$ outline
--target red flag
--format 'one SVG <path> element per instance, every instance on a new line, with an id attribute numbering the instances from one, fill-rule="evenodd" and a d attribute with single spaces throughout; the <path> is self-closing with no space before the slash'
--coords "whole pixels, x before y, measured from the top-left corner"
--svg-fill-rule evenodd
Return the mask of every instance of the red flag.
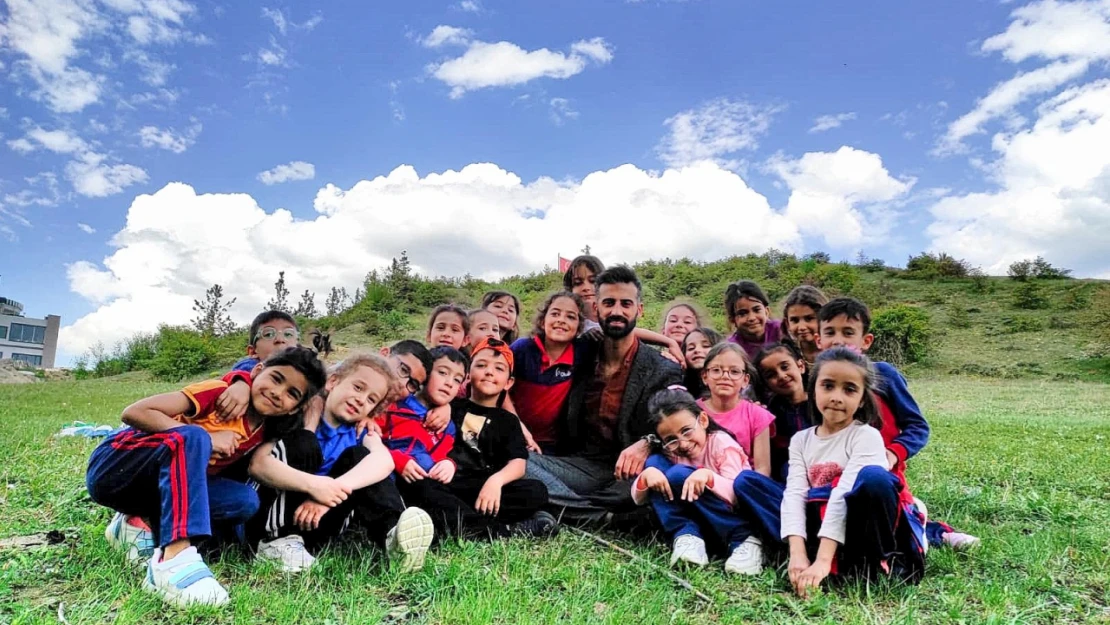
<path id="1" fill-rule="evenodd" d="M 558 269 L 560 273 L 566 273 L 570 269 L 571 265 L 571 260 L 566 259 L 559 255 L 558 258 Z"/>

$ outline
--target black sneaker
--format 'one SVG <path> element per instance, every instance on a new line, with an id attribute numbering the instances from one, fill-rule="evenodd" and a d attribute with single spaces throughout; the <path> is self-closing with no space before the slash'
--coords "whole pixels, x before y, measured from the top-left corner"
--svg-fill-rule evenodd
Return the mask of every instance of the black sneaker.
<path id="1" fill-rule="evenodd" d="M 538 511 L 531 519 L 517 523 L 512 526 L 512 533 L 517 536 L 538 537 L 549 537 L 554 536 L 558 533 L 559 527 L 558 523 L 554 516 L 544 511 Z"/>

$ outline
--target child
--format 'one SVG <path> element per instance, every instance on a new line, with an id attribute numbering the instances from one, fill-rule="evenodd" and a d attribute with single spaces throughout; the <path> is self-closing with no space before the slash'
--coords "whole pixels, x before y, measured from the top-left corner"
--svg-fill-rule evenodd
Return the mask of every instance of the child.
<path id="1" fill-rule="evenodd" d="M 269 310 L 261 313 L 254 318 L 249 329 L 249 344 L 247 348 L 247 357 L 239 361 L 233 366 L 233 370 L 251 372 L 260 361 L 264 361 L 272 354 L 286 347 L 298 345 L 299 331 L 293 317 L 287 313 L 277 310 Z"/>
<path id="2" fill-rule="evenodd" d="M 563 277 L 563 289 L 578 296 L 583 300 L 586 318 L 582 328 L 581 334 L 586 334 L 596 329 L 600 330 L 595 306 L 596 302 L 595 276 L 605 270 L 604 264 L 595 256 L 589 255 L 580 255 L 571 261 L 570 265 Z"/>
<path id="3" fill-rule="evenodd" d="M 741 392 L 749 385 L 751 368 L 742 349 L 735 344 L 724 342 L 713 347 L 706 357 L 702 371 L 703 380 L 709 391 L 709 397 L 698 401 L 698 405 L 735 437 L 749 459 L 754 470 L 765 476 L 771 475 L 770 438 L 770 427 L 774 422 L 774 416 L 765 409 L 741 397 Z"/>
<path id="4" fill-rule="evenodd" d="M 650 502 L 664 528 L 673 540 L 671 566 L 680 560 L 698 565 L 707 565 L 708 557 L 703 529 L 712 529 L 711 540 L 728 549 L 729 556 L 725 564 L 726 572 L 757 575 L 762 569 L 762 544 L 757 532 L 778 536 L 777 512 L 782 494 L 781 487 L 763 478 L 765 489 L 757 494 L 751 489 L 742 501 L 732 483 L 742 474 L 751 473 L 746 454 L 732 436 L 703 411 L 686 390 L 670 389 L 655 393 L 649 405 L 650 418 L 658 441 L 653 441 L 653 454 L 647 459 L 644 470 L 633 484 L 633 499 L 640 505 Z"/>
<path id="5" fill-rule="evenodd" d="M 475 345 L 485 338 L 500 338 L 501 335 L 499 321 L 496 315 L 488 310 L 481 308 L 472 310 L 468 315 L 469 329 L 467 337 L 466 345 Z"/>
<path id="6" fill-rule="evenodd" d="M 397 377 L 391 397 L 402 397 L 418 392 L 425 382 L 432 365 L 432 360 L 428 349 L 418 341 L 412 340 L 402 340 L 390 347 L 382 347 L 379 354 L 386 358 Z"/>
<path id="7" fill-rule="evenodd" d="M 698 327 L 687 333 L 682 342 L 682 348 L 685 358 L 685 386 L 695 398 L 702 398 L 708 390 L 702 379 L 702 372 L 706 356 L 711 348 L 722 341 L 721 335 L 713 329 L 706 327 Z"/>
<path id="8" fill-rule="evenodd" d="M 661 334 L 678 342 L 682 343 L 688 333 L 703 325 L 702 317 L 692 303 L 682 300 L 674 300 L 665 307 L 662 318 Z"/>
<path id="9" fill-rule="evenodd" d="M 488 310 L 499 319 L 500 339 L 506 343 L 510 344 L 518 338 L 519 331 L 518 322 L 518 315 L 521 308 L 519 297 L 505 291 L 490 291 L 483 295 L 481 302 L 481 308 Z"/>
<path id="10" fill-rule="evenodd" d="M 299 427 L 298 410 L 325 383 L 324 369 L 311 349 L 292 346 L 272 355 L 254 369 L 248 410 L 243 418 L 224 422 L 215 418 L 215 400 L 228 384 L 222 381 L 207 381 L 191 384 L 180 391 L 156 395 L 136 402 L 123 411 L 122 419 L 129 427 L 109 437 L 94 450 L 89 461 L 86 482 L 92 500 L 126 515 L 148 517 L 157 547 L 148 564 L 143 586 L 173 605 L 199 604 L 222 605 L 228 601 L 227 591 L 213 576 L 194 544 L 213 535 L 213 524 L 232 526 L 245 522 L 259 509 L 258 496 L 250 486 L 219 475 L 256 448 L 265 440 L 272 440 Z"/>
<path id="11" fill-rule="evenodd" d="M 379 435 L 371 429 L 359 433 L 354 423 L 377 415 L 385 406 L 397 377 L 389 363 L 378 355 L 355 354 L 342 361 L 327 378 L 323 410 L 310 424 L 261 449 L 251 460 L 250 474 L 258 483 L 262 511 L 249 524 L 252 537 L 266 536 L 258 547 L 257 557 L 277 561 L 285 572 L 298 572 L 311 567 L 315 560 L 312 554 L 343 531 L 350 524 L 361 529 L 393 559 L 399 559 L 405 572 L 421 567 L 434 534 L 430 517 L 418 508 L 405 508 L 397 488 L 389 477 L 395 466 Z"/>
<path id="12" fill-rule="evenodd" d="M 769 318 L 769 300 L 758 285 L 753 281 L 744 280 L 728 285 L 725 296 L 725 311 L 730 323 L 735 329 L 734 334 L 730 335 L 727 340 L 741 346 L 751 361 L 763 346 L 781 341 L 782 336 L 781 321 Z"/>
<path id="13" fill-rule="evenodd" d="M 807 364 L 795 346 L 789 343 L 776 343 L 764 348 L 756 357 L 755 365 L 763 385 L 771 395 L 767 408 L 775 417 L 771 439 L 771 477 L 779 482 L 785 482 L 789 458 L 788 451 L 791 438 L 798 432 L 813 425 L 809 416 L 806 378 Z"/>
<path id="14" fill-rule="evenodd" d="M 818 312 L 824 304 L 828 303 L 828 299 L 818 288 L 808 285 L 803 285 L 793 289 L 787 296 L 784 304 L 782 328 L 785 333 L 797 344 L 801 351 L 806 364 L 812 367 L 815 358 L 820 349 L 817 344 L 817 336 L 819 327 Z"/>
<path id="15" fill-rule="evenodd" d="M 874 402 L 874 373 L 866 357 L 847 348 L 833 348 L 819 355 L 811 381 L 809 404 L 816 426 L 804 430 L 791 439 L 789 474 L 781 508 L 781 537 L 789 543 L 789 580 L 799 596 L 805 598 L 831 573 L 890 574 L 910 583 L 918 581 L 923 572 L 925 543 L 922 515 L 899 501 L 900 480 L 887 470 L 883 441 L 876 428 L 880 418 Z"/>
<path id="16" fill-rule="evenodd" d="M 886 446 L 887 468 L 905 482 L 905 462 L 921 450 L 929 440 L 930 428 L 907 386 L 905 378 L 895 367 L 885 362 L 875 362 L 874 367 L 877 377 L 876 402 L 882 421 L 881 433 Z M 822 350 L 843 345 L 865 353 L 870 347 L 875 337 L 869 332 L 871 317 L 867 306 L 854 298 L 836 298 L 824 305 L 818 313 L 820 329 L 818 342 Z M 980 543 L 978 537 L 954 531 L 949 525 L 932 520 L 928 527 L 929 542 L 935 546 L 945 545 L 957 549 L 968 549 Z M 912 502 L 908 487 L 903 490 L 903 497 Z"/>
<path id="17" fill-rule="evenodd" d="M 547 503 L 547 490 L 542 482 L 523 478 L 528 455 L 519 420 L 515 416 L 496 405 L 500 394 L 512 386 L 513 355 L 508 345 L 498 339 L 487 339 L 474 346 L 470 367 L 471 393 L 470 399 L 457 399 L 452 402 L 452 422 L 457 432 L 457 438 L 449 455 L 450 464 L 437 463 L 444 471 L 429 471 L 427 477 L 418 476 L 400 485 L 406 499 L 417 503 L 432 515 L 438 534 L 455 533 L 462 536 L 498 538 L 512 535 L 553 536 L 558 528 L 555 518 L 540 509 Z"/>
<path id="18" fill-rule="evenodd" d="M 537 447 L 544 453 L 553 453 L 559 441 L 559 418 L 563 413 L 571 385 L 572 373 L 584 350 L 592 348 L 578 339 L 578 333 L 585 316 L 585 304 L 581 298 L 569 292 L 558 292 L 548 296 L 537 312 L 531 338 L 522 338 L 511 344 L 515 365 L 510 396 L 520 418 L 529 447 Z"/>
<path id="19" fill-rule="evenodd" d="M 435 308 L 430 316 L 426 340 L 426 344 L 431 347 L 446 346 L 461 350 L 467 343 L 467 337 L 470 329 L 469 318 L 465 310 L 453 304 L 443 304 Z"/>

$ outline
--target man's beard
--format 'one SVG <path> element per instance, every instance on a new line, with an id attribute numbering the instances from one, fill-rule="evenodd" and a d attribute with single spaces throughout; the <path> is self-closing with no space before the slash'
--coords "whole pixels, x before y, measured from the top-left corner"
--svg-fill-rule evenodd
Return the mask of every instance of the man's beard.
<path id="1" fill-rule="evenodd" d="M 627 320 L 619 316 L 610 316 L 600 321 L 600 325 L 603 332 L 606 337 L 612 339 L 621 339 L 626 337 L 633 332 L 636 326 L 637 318 L 635 317 Z M 615 327 L 611 325 L 614 322 L 623 322 L 623 326 Z"/>

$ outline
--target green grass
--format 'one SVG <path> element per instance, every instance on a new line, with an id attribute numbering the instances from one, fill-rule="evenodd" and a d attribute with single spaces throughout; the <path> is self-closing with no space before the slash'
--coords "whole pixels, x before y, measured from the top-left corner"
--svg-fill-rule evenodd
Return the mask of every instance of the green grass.
<path id="1" fill-rule="evenodd" d="M 81 439 L 52 439 L 61 424 L 74 420 L 114 423 L 122 407 L 134 399 L 175 386 L 129 378 L 0 387 L 0 538 L 58 529 L 71 530 L 65 544 L 24 551 L 0 550 L 0 623 L 58 623 L 59 602 L 69 623 L 498 623 L 601 622 L 624 623 L 1063 623 L 1110 622 L 1110 386 L 1063 381 L 965 379 L 945 377 L 914 380 L 912 387 L 933 424 L 933 441 L 910 465 L 910 479 L 916 494 L 928 502 L 932 515 L 984 538 L 982 548 L 969 554 L 932 550 L 925 580 L 917 587 L 851 584 L 805 602 L 791 596 L 782 571 L 769 568 L 755 580 L 725 577 L 719 564 L 682 574 L 715 601 L 707 606 L 651 569 L 567 532 L 550 542 L 452 543 L 432 554 L 423 572 L 405 577 L 381 567 L 380 554 L 348 544 L 327 552 L 309 575 L 286 578 L 232 550 L 214 563 L 214 571 L 231 588 L 232 604 L 225 609 L 171 610 L 140 589 L 141 573 L 107 548 L 101 533 L 111 513 L 89 502 L 83 480 L 86 460 L 95 442 Z M 611 536 L 655 563 L 666 564 L 666 546 Z"/>

